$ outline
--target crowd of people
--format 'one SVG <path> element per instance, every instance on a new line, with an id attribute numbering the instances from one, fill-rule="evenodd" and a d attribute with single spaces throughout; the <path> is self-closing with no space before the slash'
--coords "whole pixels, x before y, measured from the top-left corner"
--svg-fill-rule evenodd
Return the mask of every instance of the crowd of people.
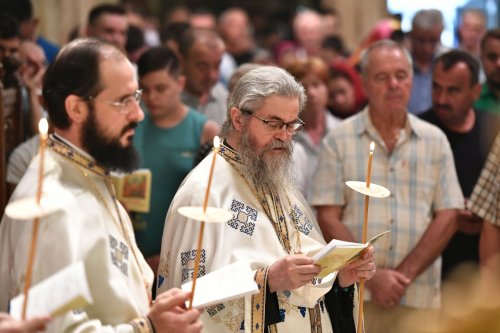
<path id="1" fill-rule="evenodd" d="M 370 332 L 399 332 L 396 324 L 415 314 L 437 314 L 442 306 L 441 288 L 464 263 L 483 271 L 486 283 L 493 283 L 500 271 L 500 28 L 486 30 L 486 15 L 476 8 L 463 9 L 458 30 L 459 47 L 447 48 L 439 40 L 444 27 L 441 11 L 425 8 L 414 14 L 411 31 L 405 34 L 394 24 L 372 34 L 353 53 L 345 49 L 339 28 L 340 16 L 333 10 L 300 9 L 292 19 L 290 40 L 272 33 L 257 40 L 250 15 L 242 8 L 228 8 L 217 16 L 209 11 L 174 7 L 162 28 L 154 30 L 134 8 L 108 3 L 91 8 L 86 24 L 73 30 L 69 42 L 60 48 L 38 35 L 30 0 L 0 3 L 0 53 L 2 84 L 21 87 L 26 140 L 8 154 L 7 182 L 12 201 L 35 195 L 40 160 L 37 124 L 42 117 L 48 117 L 51 129 L 44 158 L 44 189 L 67 198 L 69 203 L 59 211 L 41 219 L 37 259 L 33 269 L 33 283 L 39 282 L 77 261 L 83 261 L 94 303 L 53 318 L 45 316 L 19 321 L 7 315 L 10 300 L 24 289 L 32 225 L 4 216 L 0 224 L 0 332 L 50 332 L 362 332 L 357 321 L 359 281 L 366 280 L 363 327 Z M 214 154 L 217 158 L 208 204 L 232 212 L 230 221 L 205 226 L 199 276 L 240 261 L 247 263 L 260 290 L 255 294 L 198 310 L 185 308 L 190 294 L 178 288 L 193 278 L 198 242 L 198 225 L 177 212 L 181 206 L 202 206 Z M 370 180 L 391 190 L 389 198 L 370 201 L 368 235 L 392 231 L 355 261 L 321 280 L 311 256 L 333 239 L 356 242 L 362 239 L 364 198 L 344 185 L 347 180 L 365 180 L 371 141 L 376 144 Z M 149 212 L 134 212 L 118 201 L 111 177 L 117 173 L 129 173 L 141 167 L 152 171 Z M 212 150 L 214 136 L 222 138 L 221 146 Z"/>

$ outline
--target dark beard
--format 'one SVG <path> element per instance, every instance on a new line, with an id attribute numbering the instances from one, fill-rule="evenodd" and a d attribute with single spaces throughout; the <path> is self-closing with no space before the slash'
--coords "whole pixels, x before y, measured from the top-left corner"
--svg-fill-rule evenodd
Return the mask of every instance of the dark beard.
<path id="1" fill-rule="evenodd" d="M 278 140 L 274 141 L 269 145 L 259 154 L 254 151 L 248 134 L 248 131 L 244 130 L 239 145 L 239 152 L 242 162 L 244 175 L 250 179 L 255 187 L 263 187 L 274 191 L 291 186 L 293 184 L 294 174 L 292 160 L 292 142 L 287 143 Z M 277 147 L 286 148 L 286 152 L 278 156 L 264 156 L 265 152 Z"/>
<path id="2" fill-rule="evenodd" d="M 487 84 L 490 88 L 491 86 L 491 90 L 498 91 L 500 91 L 500 81 L 491 79 L 487 79 Z"/>
<path id="3" fill-rule="evenodd" d="M 82 142 L 87 151 L 96 161 L 96 162 L 112 171 L 124 172 L 127 173 L 137 169 L 139 165 L 139 154 L 131 143 L 128 147 L 122 147 L 119 141 L 120 136 L 130 129 L 137 127 L 137 123 L 135 122 L 131 123 L 123 129 L 118 138 L 108 138 L 103 135 L 103 132 L 96 120 L 94 111 L 90 106 L 88 117 L 83 126 L 82 138 Z"/>

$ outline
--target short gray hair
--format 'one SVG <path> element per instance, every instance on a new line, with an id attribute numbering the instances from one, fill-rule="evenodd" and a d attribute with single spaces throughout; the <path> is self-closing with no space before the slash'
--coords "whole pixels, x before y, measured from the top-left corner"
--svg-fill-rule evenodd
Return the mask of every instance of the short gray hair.
<path id="1" fill-rule="evenodd" d="M 413 63 L 412 58 L 408 50 L 403 46 L 399 44 L 394 41 L 388 39 L 384 39 L 371 44 L 368 48 L 364 50 L 361 56 L 360 66 L 361 70 L 362 77 L 366 78 L 367 74 L 369 58 L 372 52 L 377 49 L 381 48 L 390 50 L 395 49 L 400 50 L 404 54 L 407 59 L 410 68 L 410 72 L 413 73 Z"/>
<path id="2" fill-rule="evenodd" d="M 427 30 L 437 28 L 444 29 L 443 17 L 441 11 L 434 9 L 424 9 L 418 11 L 414 16 L 412 20 L 412 29 L 418 28 L 420 29 Z"/>
<path id="3" fill-rule="evenodd" d="M 227 117 L 221 131 L 222 137 L 227 137 L 230 131 L 234 129 L 230 115 L 230 110 L 234 107 L 252 112 L 259 108 L 263 105 L 265 99 L 271 96 L 279 96 L 299 99 L 299 112 L 303 111 L 306 101 L 306 95 L 303 86 L 289 73 L 285 70 L 281 68 L 273 66 L 261 66 L 261 67 L 251 70 L 242 76 L 237 82 L 229 96 L 227 106 Z"/>

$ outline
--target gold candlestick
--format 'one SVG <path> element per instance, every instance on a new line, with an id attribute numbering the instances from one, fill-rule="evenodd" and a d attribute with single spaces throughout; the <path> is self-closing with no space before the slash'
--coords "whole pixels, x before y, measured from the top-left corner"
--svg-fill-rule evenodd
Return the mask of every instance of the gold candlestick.
<path id="1" fill-rule="evenodd" d="M 28 296 L 31 283 L 33 265 L 36 251 L 37 237 L 40 219 L 39 217 L 34 218 L 31 241 L 30 245 L 28 262 L 27 264 L 25 278 L 24 291 L 23 289 L 24 297 L 22 311 L 22 319 L 25 320 L 28 301 Z M 42 118 L 39 123 L 40 142 L 39 147 L 39 161 L 38 180 L 36 196 L 36 204 L 39 205 L 41 200 L 43 184 L 44 163 L 44 159 L 47 137 L 48 139 L 48 123 L 46 119 Z"/>
<path id="2" fill-rule="evenodd" d="M 189 305 L 189 309 L 192 309 L 195 290 L 198 272 L 199 270 L 199 263 L 201 255 L 201 249 L 202 245 L 205 221 L 201 221 L 198 237 L 197 248 L 194 268 L 192 285 Z M 220 144 L 220 140 L 218 136 L 215 136 L 213 141 L 214 147 L 212 162 L 209 174 L 208 182 L 205 194 L 203 205 L 203 213 L 207 212 L 206 211 L 209 197 L 209 193 L 213 176 L 213 172 L 217 155 L 219 150 Z"/>
<path id="3" fill-rule="evenodd" d="M 364 293 L 364 286 L 365 278 L 360 278 L 359 301 L 358 326 L 358 331 L 362 330 L 363 315 Z M 366 243 L 367 233 L 368 215 L 369 199 L 369 195 L 365 195 L 364 214 L 364 219 L 362 233 L 362 243 Z M 371 171 L 373 156 L 374 149 L 376 144 L 372 141 L 370 144 L 370 149 L 368 163 L 366 181 L 366 187 L 370 188 L 371 175 Z"/>

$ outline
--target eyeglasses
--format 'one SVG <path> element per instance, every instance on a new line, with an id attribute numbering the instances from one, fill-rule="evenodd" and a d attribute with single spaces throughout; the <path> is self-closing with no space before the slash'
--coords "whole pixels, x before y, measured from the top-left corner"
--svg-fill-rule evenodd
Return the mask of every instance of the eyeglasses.
<path id="1" fill-rule="evenodd" d="M 285 129 L 288 134 L 293 135 L 297 134 L 302 129 L 305 124 L 299 117 L 293 121 L 287 123 L 280 120 L 275 119 L 269 120 L 261 118 L 253 113 L 249 111 L 244 109 L 239 109 L 242 113 L 253 117 L 263 122 L 268 130 L 273 132 L 277 132 L 283 129 Z"/>
<path id="2" fill-rule="evenodd" d="M 85 98 L 84 99 L 84 100 L 89 101 L 101 101 L 106 103 L 117 108 L 122 113 L 127 114 L 134 109 L 132 107 L 134 102 L 138 104 L 140 103 L 142 95 L 143 90 L 142 89 L 138 89 L 131 95 L 125 97 L 120 100 L 115 101 L 103 100 L 99 100 L 94 96 L 89 96 Z"/>

